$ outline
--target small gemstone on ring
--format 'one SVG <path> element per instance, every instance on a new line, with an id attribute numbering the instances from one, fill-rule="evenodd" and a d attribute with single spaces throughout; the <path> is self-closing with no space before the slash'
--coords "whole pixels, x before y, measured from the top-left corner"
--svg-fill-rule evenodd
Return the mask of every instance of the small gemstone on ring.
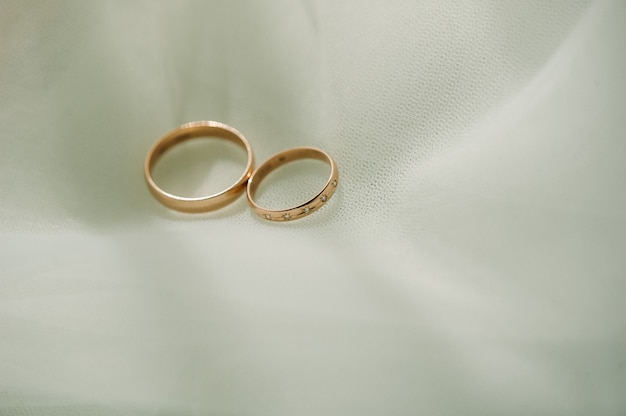
<path id="1" fill-rule="evenodd" d="M 291 215 L 289 213 L 285 213 L 283 216 L 285 220 L 289 220 L 291 219 Z"/>
<path id="2" fill-rule="evenodd" d="M 328 198 L 327 195 L 322 195 L 320 199 L 321 199 L 322 202 L 326 202 Z"/>
<path id="3" fill-rule="evenodd" d="M 310 207 L 306 207 L 303 209 L 303 213 L 306 214 L 308 214 L 310 211 L 311 210 Z"/>
<path id="4" fill-rule="evenodd" d="M 335 188 L 337 185 L 337 180 L 333 180 L 332 183 L 332 184 Z"/>
<path id="5" fill-rule="evenodd" d="M 271 220 L 271 215 L 268 213 L 267 212 L 264 216 L 267 220 Z"/>

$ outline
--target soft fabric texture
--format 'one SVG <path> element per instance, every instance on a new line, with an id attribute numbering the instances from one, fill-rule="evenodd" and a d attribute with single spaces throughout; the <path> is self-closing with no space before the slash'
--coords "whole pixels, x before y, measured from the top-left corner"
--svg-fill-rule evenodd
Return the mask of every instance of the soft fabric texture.
<path id="1" fill-rule="evenodd" d="M 626 287 L 626 54 L 626 1 L 284 1 L 2 1 L 0 14 L 0 415 L 626 415 L 626 312 L 623 299 Z M 175 213 L 158 204 L 149 194 L 141 176 L 145 154 L 157 138 L 179 124 L 196 120 L 218 120 L 240 129 L 253 146 L 258 164 L 277 151 L 296 146 L 317 146 L 331 153 L 340 167 L 338 192 L 321 211 L 285 225 L 268 223 L 251 214 L 244 196 L 219 212 L 195 215 Z M 241 154 L 222 148 L 207 175 L 202 164 L 209 147 L 180 152 L 160 176 L 174 188 L 193 193 L 220 186 L 238 171 Z M 265 189 L 265 201 L 281 207 L 307 195 L 325 175 L 322 168 L 301 164 L 274 176 Z"/>

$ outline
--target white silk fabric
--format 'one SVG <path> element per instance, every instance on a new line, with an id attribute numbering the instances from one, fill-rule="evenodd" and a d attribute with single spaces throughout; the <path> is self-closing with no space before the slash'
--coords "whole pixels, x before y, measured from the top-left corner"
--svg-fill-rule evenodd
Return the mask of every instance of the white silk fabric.
<path id="1" fill-rule="evenodd" d="M 0 8 L 0 415 L 622 415 L 626 413 L 626 323 L 624 301 L 626 270 L 626 1 L 355 1 L 2 1 Z M 193 120 L 217 120 L 236 127 L 250 140 L 258 163 L 280 150 L 296 146 L 320 146 L 336 159 L 341 174 L 337 193 L 319 213 L 287 224 L 272 224 L 253 216 L 244 197 L 214 214 L 186 215 L 169 211 L 150 196 L 141 177 L 144 155 L 159 136 L 178 125 Z M 317 171 L 295 168 L 267 188 L 270 202 L 280 205 L 307 194 Z M 192 192 L 205 177 L 190 166 L 200 161 L 193 149 L 168 171 Z M 237 169 L 239 154 L 224 150 L 206 177 L 220 178 Z"/>

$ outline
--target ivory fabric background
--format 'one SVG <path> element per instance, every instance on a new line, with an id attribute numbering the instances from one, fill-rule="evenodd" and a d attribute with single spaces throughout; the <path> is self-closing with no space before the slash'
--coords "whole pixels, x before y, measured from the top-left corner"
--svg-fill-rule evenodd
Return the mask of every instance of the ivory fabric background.
<path id="1" fill-rule="evenodd" d="M 626 414 L 626 311 L 624 306 L 626 234 L 626 2 L 622 1 L 197 1 L 0 1 L 0 415 L 621 415 Z M 143 157 L 156 138 L 183 122 L 208 119 L 225 122 L 245 133 L 259 162 L 285 148 L 303 145 L 321 146 L 338 160 L 341 178 L 337 194 L 319 213 L 290 224 L 270 224 L 254 217 L 243 198 L 221 211 L 194 216 L 172 213 L 151 198 L 142 179 Z M 287 179 L 275 189 L 276 200 L 302 191 L 297 181 Z M 222 162 L 217 168 L 237 171 L 235 160 Z"/>

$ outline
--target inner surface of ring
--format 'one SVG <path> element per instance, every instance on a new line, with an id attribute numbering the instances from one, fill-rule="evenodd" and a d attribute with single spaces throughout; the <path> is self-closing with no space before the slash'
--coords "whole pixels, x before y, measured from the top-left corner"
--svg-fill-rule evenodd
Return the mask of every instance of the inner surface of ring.
<path id="1" fill-rule="evenodd" d="M 214 129 L 210 134 L 206 130 L 198 132 L 181 134 L 163 143 L 161 147 L 157 149 L 151 164 L 152 177 L 155 183 L 166 192 L 186 198 L 197 198 L 216 194 L 230 187 L 238 181 L 245 170 L 248 158 L 247 153 L 240 150 L 246 146 L 236 136 L 232 137 L 221 130 Z"/>
<path id="2" fill-rule="evenodd" d="M 250 195 L 258 205 L 270 210 L 282 210 L 297 206 L 308 201 L 323 189 L 328 182 L 331 171 L 330 163 L 324 156 L 317 152 L 296 152 L 292 153 L 284 152 L 268 160 L 255 174 L 254 180 L 249 185 Z"/>
<path id="3" fill-rule="evenodd" d="M 197 126 L 178 131 L 172 134 L 161 142 L 160 146 L 156 149 L 150 162 L 150 169 L 152 169 L 159 159 L 171 148 L 191 139 L 202 138 L 219 138 L 227 140 L 246 150 L 247 150 L 243 141 L 232 131 L 213 126 Z"/>

